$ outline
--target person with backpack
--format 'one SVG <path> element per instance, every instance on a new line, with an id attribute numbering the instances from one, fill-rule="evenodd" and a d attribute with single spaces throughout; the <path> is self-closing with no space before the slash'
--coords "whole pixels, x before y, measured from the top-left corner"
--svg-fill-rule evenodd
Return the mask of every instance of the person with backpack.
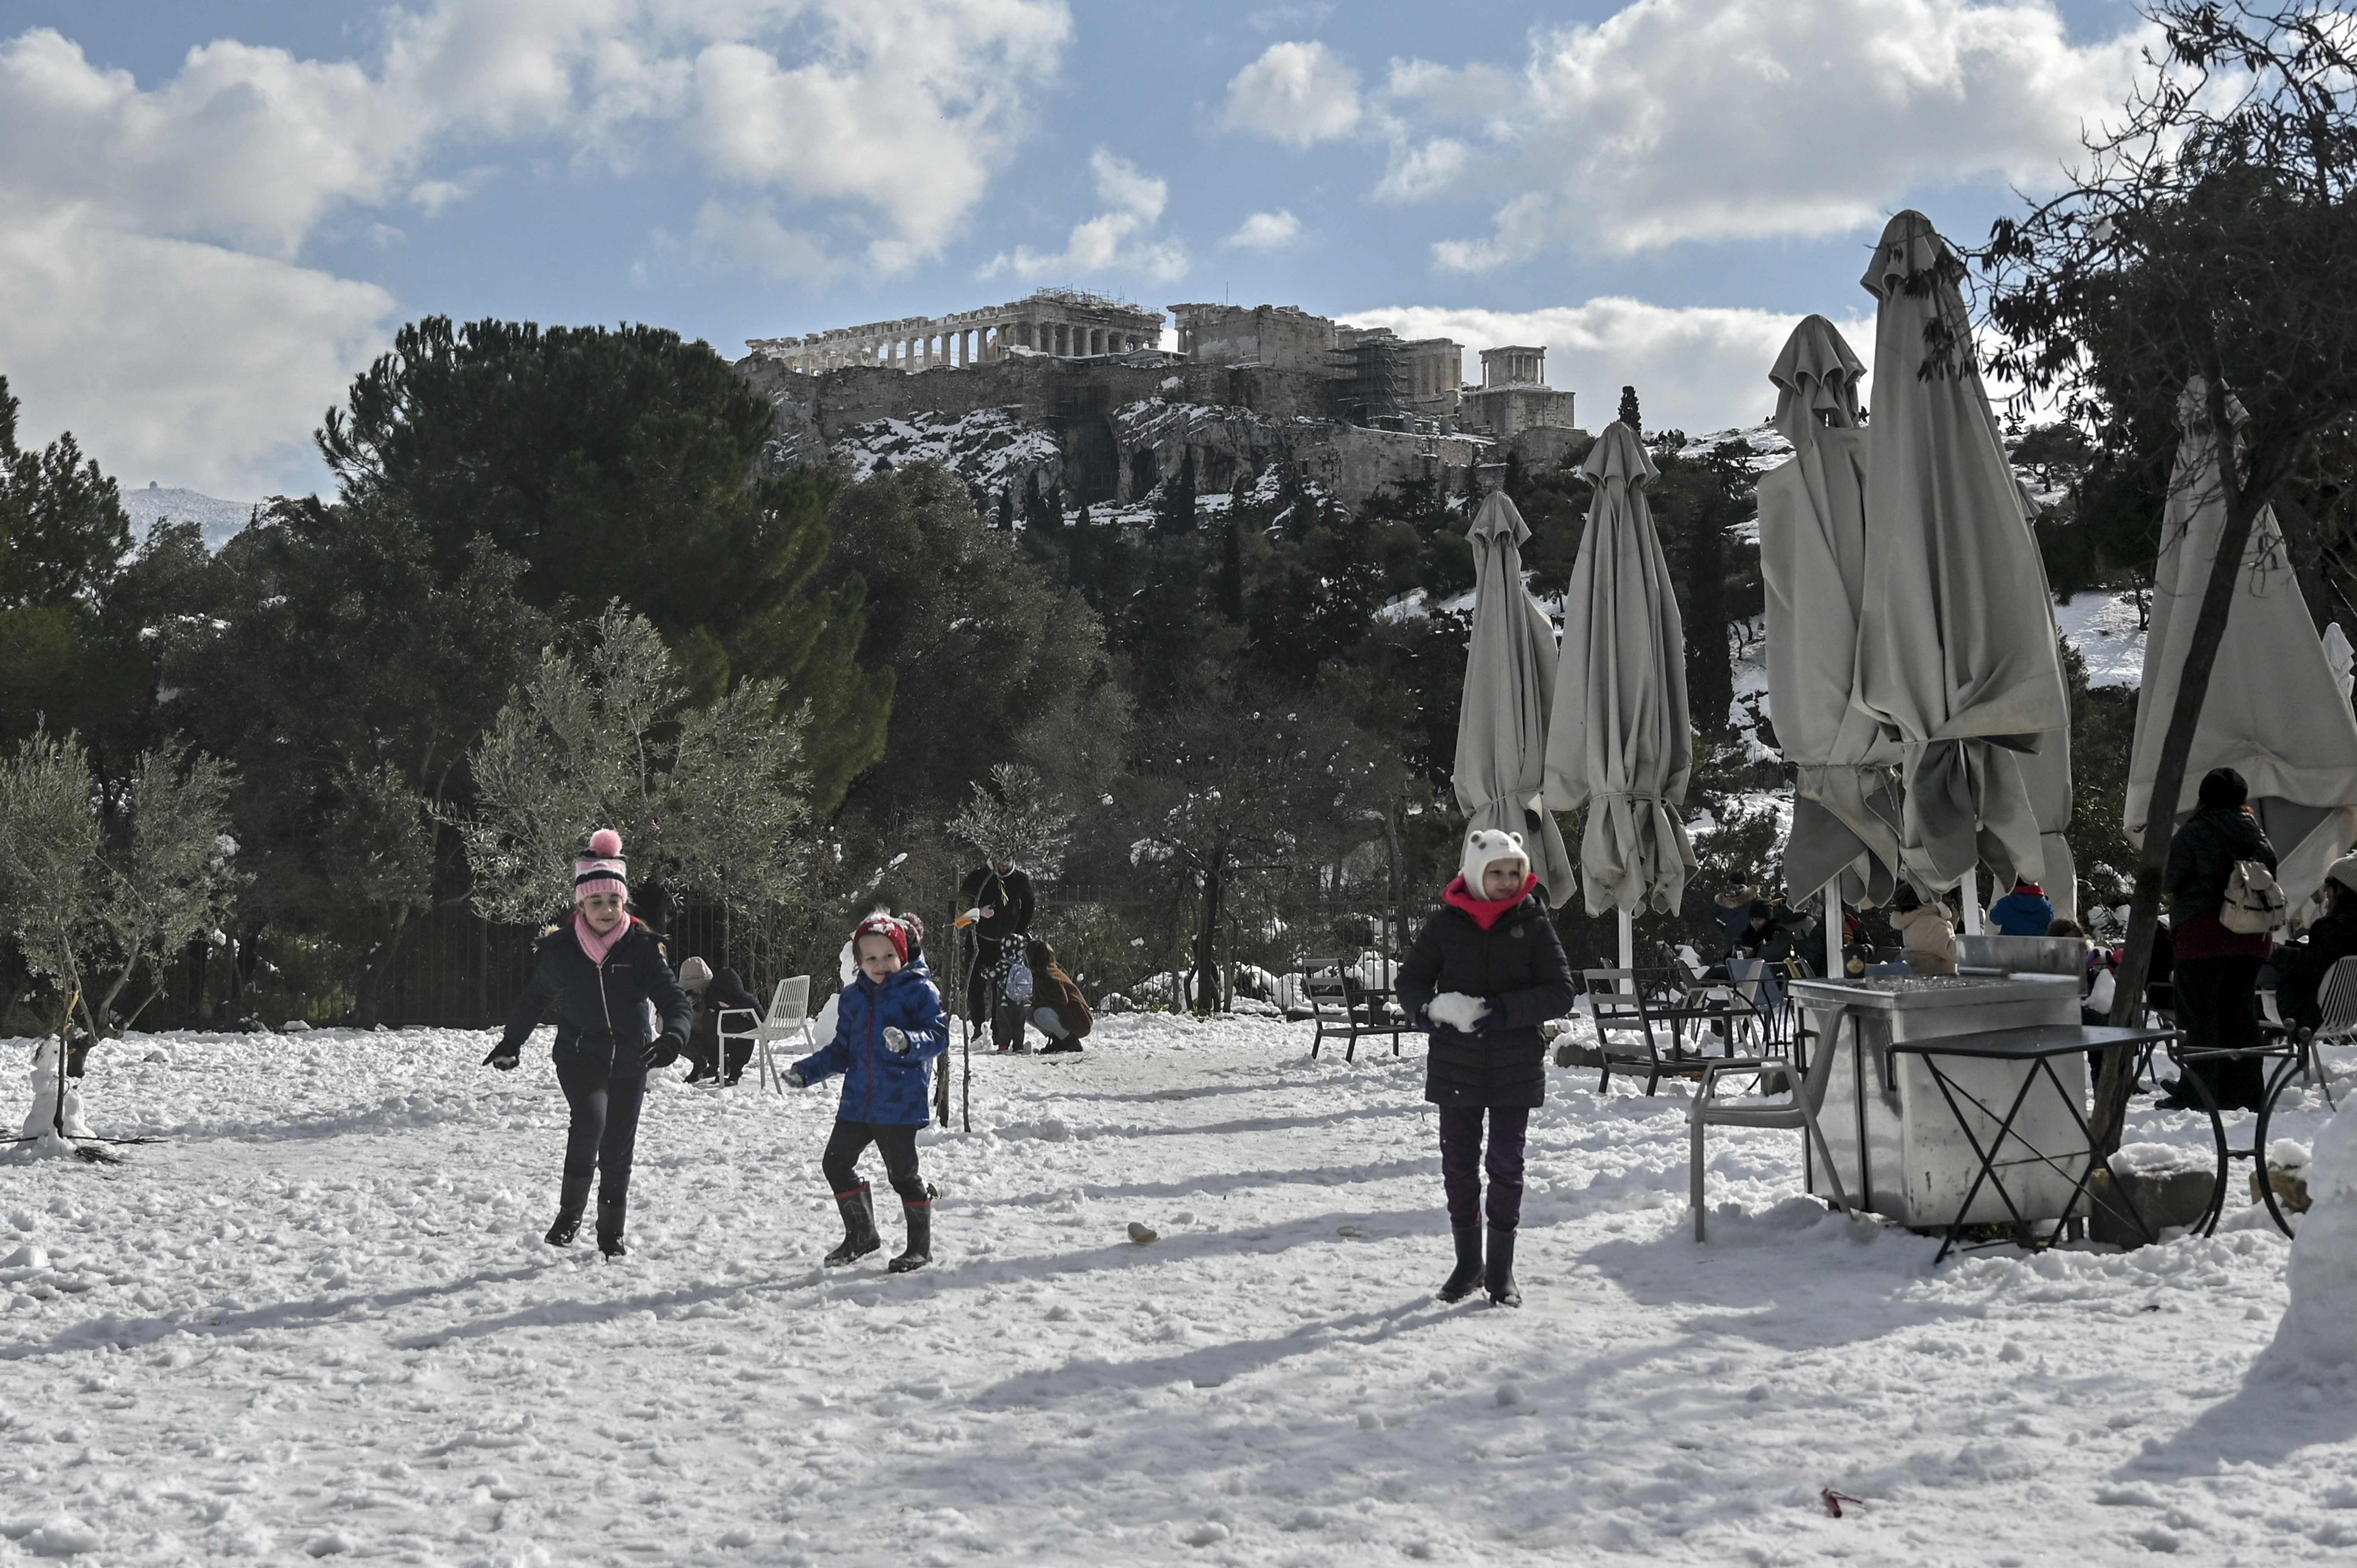
<path id="1" fill-rule="evenodd" d="M 2240 865 L 2262 865 L 2272 879 L 2277 857 L 2248 803 L 2248 786 L 2235 769 L 2221 767 L 2206 774 L 2199 787 L 2197 809 L 2171 841 L 2164 879 L 2173 939 L 2175 1016 L 2188 1054 L 2225 1049 L 2255 1050 L 2262 1044 L 2256 1011 L 2256 981 L 2273 945 L 2269 933 L 2234 930 L 2221 918 Z M 2159 1104 L 2164 1109 L 2200 1108 L 2201 1098 L 2185 1079 L 2198 1078 L 2220 1110 L 2259 1110 L 2264 1090 L 2263 1063 L 2255 1057 L 2186 1061 L 2183 1079 L 2167 1087 Z"/>
<path id="2" fill-rule="evenodd" d="M 967 978 L 966 1016 L 978 1027 L 987 1023 L 995 1048 L 1000 1052 L 1028 1050 L 1024 1023 L 1031 995 L 1013 996 L 1006 986 L 1011 973 L 1021 962 L 1024 940 L 1034 917 L 1033 894 L 1028 875 L 1018 867 L 1013 854 L 1002 854 L 968 874 L 960 886 L 961 906 L 968 911 L 969 971 Z"/>

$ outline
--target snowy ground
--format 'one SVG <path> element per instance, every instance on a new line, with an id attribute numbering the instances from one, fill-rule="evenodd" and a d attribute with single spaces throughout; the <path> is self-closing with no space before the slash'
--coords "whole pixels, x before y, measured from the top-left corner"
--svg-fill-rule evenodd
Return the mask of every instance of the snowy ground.
<path id="1" fill-rule="evenodd" d="M 1796 1134 L 1715 1134 L 1712 1244 L 1689 1240 L 1682 1098 L 1587 1093 L 1591 1075 L 1559 1073 L 1534 1124 L 1520 1312 L 1430 1299 L 1447 1260 L 1433 1135 L 1415 1058 L 1308 1061 L 1303 1026 L 1120 1017 L 1084 1058 L 978 1060 L 974 1133 L 931 1136 L 925 1163 L 942 1188 L 936 1267 L 907 1278 L 817 1266 L 838 1230 L 816 1163 L 832 1097 L 715 1096 L 666 1084 L 650 1100 L 629 1263 L 544 1248 L 564 1112 L 542 1050 L 511 1077 L 478 1070 L 485 1036 L 454 1032 L 145 1037 L 103 1053 L 91 1079 L 93 1122 L 165 1136 L 109 1167 L 16 1153 L 0 1170 L 0 1563 L 67 1556 L 107 1565 L 341 1556 L 414 1563 L 1515 1563 L 1625 1558 L 1683 1563 L 2141 1562 L 2157 1551 L 2214 1564 L 2344 1560 L 2357 1544 L 2357 1398 L 2253 1367 L 2283 1307 L 2287 1243 L 2243 1212 L 2217 1237 L 2123 1253 L 1986 1251 L 1933 1272 L 1928 1239 L 1833 1217 L 1798 1197 Z M 2135 1140 L 2186 1142 L 2190 1120 L 2142 1113 Z M 1866 1500 L 1836 1520 L 1819 1503 L 1825 1487 Z M 2319 1113 L 2304 1107 L 2282 1129 L 2306 1142 Z"/>

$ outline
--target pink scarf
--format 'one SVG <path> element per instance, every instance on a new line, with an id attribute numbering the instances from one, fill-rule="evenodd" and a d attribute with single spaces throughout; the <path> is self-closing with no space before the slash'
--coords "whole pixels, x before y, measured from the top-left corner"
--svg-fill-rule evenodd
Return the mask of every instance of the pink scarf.
<path id="1" fill-rule="evenodd" d="M 573 918 L 574 931 L 578 944 L 594 963 L 601 965 L 613 947 L 629 930 L 632 923 L 631 918 L 627 915 L 608 933 L 601 936 L 593 929 L 583 913 L 576 908 Z"/>

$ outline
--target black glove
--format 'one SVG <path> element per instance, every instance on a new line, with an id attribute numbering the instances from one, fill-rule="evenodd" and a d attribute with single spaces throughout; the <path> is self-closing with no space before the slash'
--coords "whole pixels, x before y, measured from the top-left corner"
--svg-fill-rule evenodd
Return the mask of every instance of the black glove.
<path id="1" fill-rule="evenodd" d="M 672 1065 L 678 1059 L 684 1043 L 680 1036 L 667 1031 L 658 1036 L 650 1048 L 648 1056 L 648 1065 L 651 1069 L 659 1069 Z"/>
<path id="2" fill-rule="evenodd" d="M 514 1070 L 520 1063 L 518 1050 L 503 1042 L 495 1046 L 483 1060 L 482 1064 L 504 1072 Z"/>

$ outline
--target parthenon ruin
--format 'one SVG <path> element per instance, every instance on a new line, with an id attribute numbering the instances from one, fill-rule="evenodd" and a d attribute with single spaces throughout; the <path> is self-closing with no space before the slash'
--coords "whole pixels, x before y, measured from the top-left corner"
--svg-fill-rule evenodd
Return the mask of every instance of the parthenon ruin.
<path id="1" fill-rule="evenodd" d="M 1015 349 L 1068 358 L 1086 358 L 1159 348 L 1163 314 L 1107 297 L 1071 290 L 1042 289 L 1017 302 L 935 317 L 912 317 L 831 329 L 801 337 L 748 340 L 748 349 L 797 372 L 810 374 L 848 367 L 878 367 L 911 371 L 940 367 L 963 367 L 1002 360 Z"/>

